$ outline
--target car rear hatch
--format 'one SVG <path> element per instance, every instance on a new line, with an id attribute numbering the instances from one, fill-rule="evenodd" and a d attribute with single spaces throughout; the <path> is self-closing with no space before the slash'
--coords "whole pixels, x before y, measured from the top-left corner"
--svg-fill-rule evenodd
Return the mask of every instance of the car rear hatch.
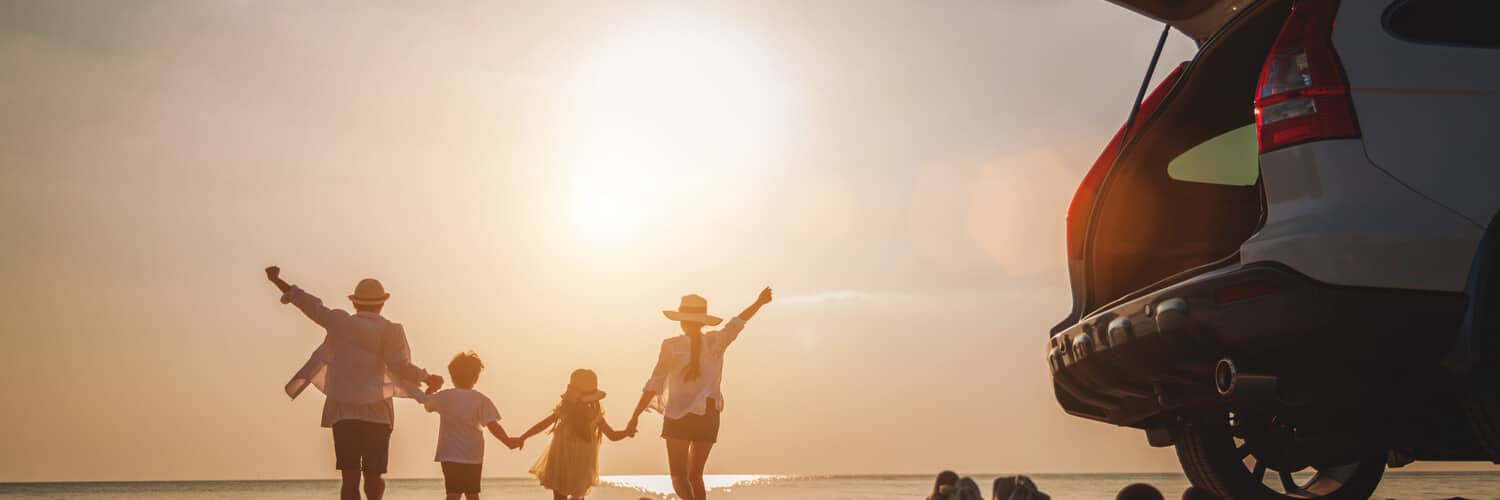
<path id="1" fill-rule="evenodd" d="M 1181 66 L 1144 102 L 1133 124 L 1109 146 L 1079 188 L 1069 212 L 1068 245 L 1075 304 L 1071 316 L 1053 329 L 1054 333 L 1112 304 L 1185 278 L 1209 267 L 1233 262 L 1240 245 L 1262 225 L 1263 209 L 1255 131 L 1254 100 L 1262 64 L 1290 8 L 1290 0 L 1190 2 L 1115 1 L 1122 5 L 1166 22 L 1199 40 L 1200 50 L 1194 60 Z"/>
<path id="2" fill-rule="evenodd" d="M 1169 24 L 1174 28 L 1201 44 L 1218 32 L 1247 6 L 1257 0 L 1108 0 L 1114 3 L 1152 19 Z"/>

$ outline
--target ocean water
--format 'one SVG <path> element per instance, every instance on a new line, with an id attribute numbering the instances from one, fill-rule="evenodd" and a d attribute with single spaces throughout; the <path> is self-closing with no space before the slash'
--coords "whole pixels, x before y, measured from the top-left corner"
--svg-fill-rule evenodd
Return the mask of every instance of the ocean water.
<path id="1" fill-rule="evenodd" d="M 0 499 L 79 499 L 170 500 L 205 499 L 242 500 L 258 499 L 275 500 L 331 499 L 337 497 L 338 481 L 317 480 L 309 481 L 217 481 L 82 483 L 0 483 Z M 906 475 L 836 476 L 712 475 L 705 479 L 717 500 L 898 500 L 921 499 L 931 486 L 931 477 Z M 1460 497 L 1475 499 L 1500 499 L 1500 472 L 1388 472 L 1374 498 L 1415 499 L 1441 499 Z M 1032 475 L 1042 489 L 1058 500 L 1112 499 L 1119 488 L 1133 482 L 1148 482 L 1161 488 L 1169 499 L 1175 499 L 1188 482 L 1181 474 L 1040 474 Z M 671 499 L 669 477 L 654 475 L 604 477 L 605 484 L 595 489 L 589 498 L 599 500 Z M 528 478 L 494 478 L 483 481 L 483 498 L 550 498 L 550 494 Z M 443 498 L 442 483 L 437 479 L 389 479 L 386 499 L 397 500 Z M 997 474 L 977 474 L 972 476 L 986 486 Z"/>

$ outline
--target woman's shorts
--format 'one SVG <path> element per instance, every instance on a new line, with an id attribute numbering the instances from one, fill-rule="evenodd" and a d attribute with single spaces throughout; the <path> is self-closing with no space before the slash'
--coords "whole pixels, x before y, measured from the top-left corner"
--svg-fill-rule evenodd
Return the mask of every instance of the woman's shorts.
<path id="1" fill-rule="evenodd" d="M 707 411 L 704 415 L 689 413 L 678 419 L 665 419 L 662 430 L 662 438 L 679 439 L 690 441 L 716 443 L 720 425 L 720 412 L 714 399 L 707 399 Z"/>

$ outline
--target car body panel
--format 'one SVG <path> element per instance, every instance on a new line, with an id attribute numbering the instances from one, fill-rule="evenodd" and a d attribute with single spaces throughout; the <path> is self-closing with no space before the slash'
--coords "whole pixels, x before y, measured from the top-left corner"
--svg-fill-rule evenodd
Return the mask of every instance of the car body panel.
<path id="1" fill-rule="evenodd" d="M 1500 126 L 1495 126 L 1500 115 L 1500 49 L 1446 45 L 1402 40 L 1385 29 L 1383 17 L 1391 1 L 1342 1 L 1332 38 L 1350 84 L 1351 96 L 1368 159 L 1410 188 L 1448 207 L 1481 226 L 1488 226 L 1500 210 Z"/>
<path id="2" fill-rule="evenodd" d="M 1338 285 L 1436 291 L 1462 291 L 1466 288 L 1473 259 L 1485 230 L 1457 213 L 1416 192 L 1369 162 L 1360 140 L 1326 140 L 1294 146 L 1262 155 L 1261 165 L 1267 208 L 1264 227 L 1240 247 L 1244 262 L 1277 262 L 1319 281 Z"/>

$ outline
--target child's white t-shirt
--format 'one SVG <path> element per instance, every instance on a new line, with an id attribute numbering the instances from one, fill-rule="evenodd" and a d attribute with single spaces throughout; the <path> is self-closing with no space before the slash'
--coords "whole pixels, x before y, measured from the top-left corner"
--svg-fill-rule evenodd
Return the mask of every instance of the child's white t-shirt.
<path id="1" fill-rule="evenodd" d="M 484 437 L 482 426 L 500 420 L 500 415 L 491 401 L 481 393 L 473 389 L 451 388 L 427 396 L 423 403 L 426 410 L 440 414 L 440 426 L 435 457 L 434 461 L 470 464 L 482 464 L 484 456 Z"/>

